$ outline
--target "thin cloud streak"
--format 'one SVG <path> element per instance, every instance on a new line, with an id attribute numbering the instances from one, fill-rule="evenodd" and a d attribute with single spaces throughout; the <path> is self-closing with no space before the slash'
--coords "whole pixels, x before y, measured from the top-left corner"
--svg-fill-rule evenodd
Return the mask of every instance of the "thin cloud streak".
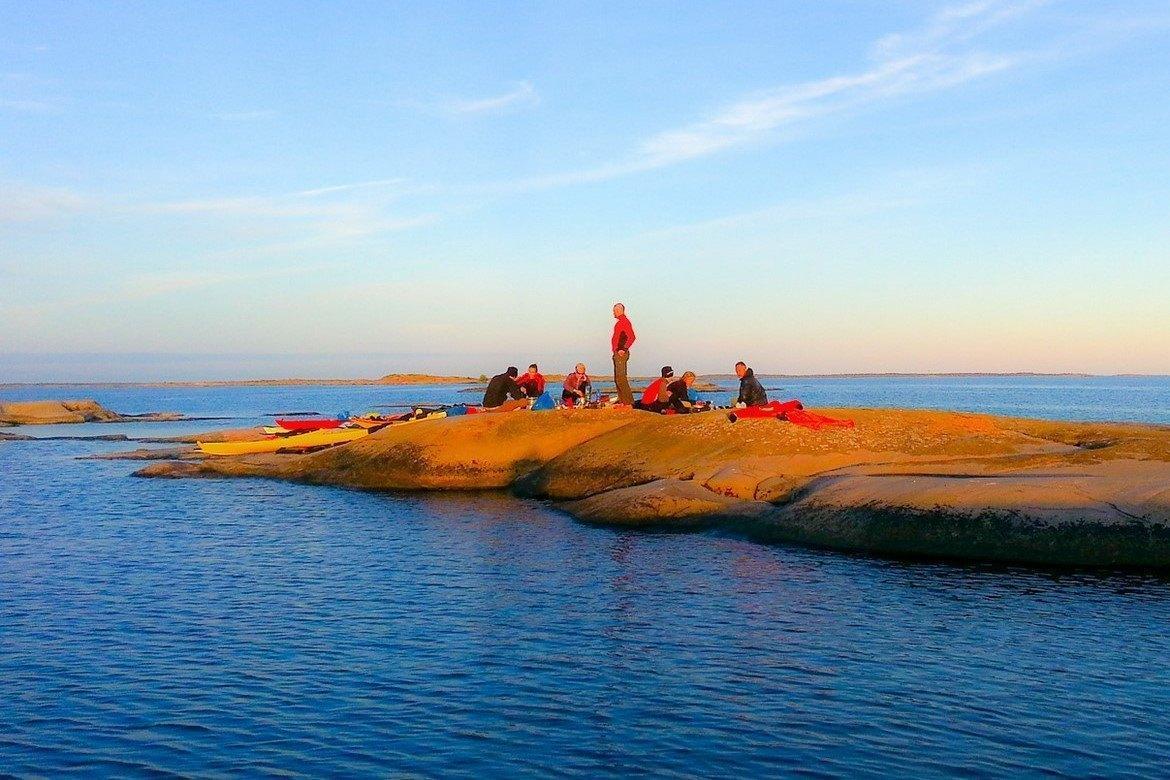
<path id="1" fill-rule="evenodd" d="M 80 212 L 94 204 L 91 199 L 71 189 L 65 188 L 0 182 L 0 223 L 9 223 L 35 221 Z"/>
<path id="2" fill-rule="evenodd" d="M 659 133 L 643 141 L 628 159 L 586 169 L 531 177 L 488 185 L 479 189 L 502 194 L 600 182 L 678 164 L 767 141 L 781 128 L 794 126 L 815 118 L 843 113 L 872 103 L 948 89 L 1019 66 L 1028 57 L 1021 53 L 991 53 L 977 50 L 949 51 L 1044 4 L 1042 0 L 985 0 L 947 8 L 930 18 L 922 28 L 878 39 L 869 50 L 873 66 L 866 70 L 785 86 L 733 103 L 706 120 Z"/>
<path id="3" fill-rule="evenodd" d="M 404 184 L 409 180 L 399 177 L 328 186 L 302 190 L 292 194 L 296 197 L 311 197 L 361 189 L 391 187 Z"/>
<path id="4" fill-rule="evenodd" d="M 475 100 L 459 100 L 450 102 L 446 106 L 447 112 L 458 115 L 474 115 L 498 112 L 520 104 L 533 103 L 538 102 L 539 97 L 534 87 L 529 81 L 519 82 L 515 89 L 503 94 Z"/>
<path id="5" fill-rule="evenodd" d="M 193 270 L 168 271 L 134 274 L 123 278 L 115 285 L 103 291 L 83 295 L 33 303 L 10 304 L 5 312 L 12 315 L 32 318 L 56 314 L 62 310 L 81 307 L 119 305 L 131 301 L 136 301 L 219 286 L 310 275 L 336 269 L 337 264 L 319 264 L 310 266 L 268 268 L 245 271 L 215 271 Z"/>

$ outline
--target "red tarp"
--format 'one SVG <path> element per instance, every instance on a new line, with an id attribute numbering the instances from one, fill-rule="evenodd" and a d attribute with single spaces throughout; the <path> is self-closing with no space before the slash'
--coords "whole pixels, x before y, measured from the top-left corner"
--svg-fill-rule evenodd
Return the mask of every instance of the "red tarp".
<path id="1" fill-rule="evenodd" d="M 837 419 L 811 412 L 805 410 L 802 403 L 797 399 L 784 402 L 774 401 L 764 405 L 733 410 L 729 416 L 734 415 L 733 421 L 739 419 L 762 418 L 773 418 L 785 420 L 797 425 L 814 430 L 819 430 L 826 427 L 835 427 L 854 428 L 854 421 L 847 419 Z"/>

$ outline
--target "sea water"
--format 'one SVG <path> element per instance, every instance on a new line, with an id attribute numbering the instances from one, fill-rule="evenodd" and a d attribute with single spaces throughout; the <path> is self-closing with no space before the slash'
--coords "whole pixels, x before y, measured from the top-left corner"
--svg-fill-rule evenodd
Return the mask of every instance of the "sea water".
<path id="1" fill-rule="evenodd" d="M 651 533 L 582 526 L 548 505 L 497 494 L 380 494 L 266 481 L 134 479 L 135 462 L 76 459 L 138 445 L 121 442 L 55 440 L 0 443 L 0 774 L 420 776 L 655 775 L 1016 776 L 1051 771 L 1081 776 L 1161 776 L 1170 761 L 1170 581 L 1152 575 L 900 562 L 755 543 L 724 532 Z M 1059 418 L 1169 421 L 1170 381 L 1163 379 L 769 379 L 764 383 L 811 405 L 926 406 Z M 373 405 L 475 398 L 452 387 L 305 387 L 178 389 L 25 387 L 0 390 L 0 399 L 90 396 L 121 412 L 170 411 L 235 418 L 224 422 L 97 424 L 19 429 L 26 434 L 165 436 L 222 425 L 254 424 L 273 411 L 361 412 Z"/>

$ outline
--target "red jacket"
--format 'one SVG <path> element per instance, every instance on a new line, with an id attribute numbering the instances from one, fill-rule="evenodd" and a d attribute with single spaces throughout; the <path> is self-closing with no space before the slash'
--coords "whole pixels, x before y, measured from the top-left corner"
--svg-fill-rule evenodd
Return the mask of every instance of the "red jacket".
<path id="1" fill-rule="evenodd" d="M 642 403 L 647 405 L 658 401 L 660 393 L 664 384 L 674 380 L 666 378 L 659 378 L 650 383 L 644 392 L 641 399 Z"/>
<path id="2" fill-rule="evenodd" d="M 579 391 L 583 385 L 591 384 L 590 377 L 586 374 L 579 374 L 574 371 L 566 376 L 562 387 L 569 391 Z"/>
<path id="3" fill-rule="evenodd" d="M 624 314 L 616 320 L 611 341 L 611 351 L 615 353 L 621 349 L 629 350 L 635 342 L 636 336 L 630 320 Z"/>
<path id="4" fill-rule="evenodd" d="M 516 381 L 528 397 L 537 397 L 544 393 L 546 381 L 542 374 L 538 373 L 534 375 L 526 373 L 518 377 Z"/>

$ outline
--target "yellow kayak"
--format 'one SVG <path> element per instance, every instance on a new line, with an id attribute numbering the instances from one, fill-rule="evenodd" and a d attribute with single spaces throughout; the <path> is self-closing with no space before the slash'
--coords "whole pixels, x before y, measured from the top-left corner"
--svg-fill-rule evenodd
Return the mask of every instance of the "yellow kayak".
<path id="1" fill-rule="evenodd" d="M 225 442 L 197 442 L 198 449 L 205 454 L 214 455 L 236 455 L 270 453 L 288 449 L 303 449 L 335 445 L 350 442 L 368 435 L 369 431 L 363 428 L 345 429 L 323 429 L 285 437 L 255 441 Z"/>

